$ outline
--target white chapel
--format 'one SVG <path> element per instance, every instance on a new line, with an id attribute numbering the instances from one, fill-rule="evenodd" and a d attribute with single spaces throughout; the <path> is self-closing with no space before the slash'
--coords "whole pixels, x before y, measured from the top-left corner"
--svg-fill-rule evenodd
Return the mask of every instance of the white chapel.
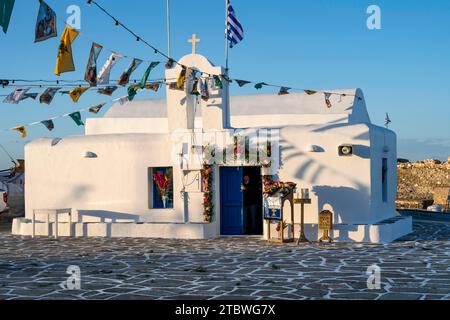
<path id="1" fill-rule="evenodd" d="M 261 177 L 267 171 L 261 157 L 246 156 L 249 145 L 270 147 L 271 173 L 275 180 L 296 183 L 297 190 L 308 189 L 311 202 L 304 210 L 305 234 L 310 241 L 317 241 L 322 234 L 318 229 L 318 214 L 324 209 L 333 213 L 332 237 L 334 241 L 347 242 L 387 243 L 411 232 L 412 224 L 410 217 L 399 217 L 395 208 L 397 178 L 396 167 L 396 136 L 393 131 L 371 124 L 363 93 L 360 89 L 330 90 L 326 98 L 323 92 L 308 92 L 229 97 L 229 82 L 222 78 L 221 85 L 210 85 L 208 99 L 201 99 L 193 93 L 192 77 L 187 76 L 183 89 L 167 86 L 166 100 L 136 100 L 123 104 L 115 103 L 102 118 L 86 119 L 85 135 L 66 137 L 62 139 L 45 138 L 32 141 L 25 146 L 26 173 L 25 194 L 26 216 L 13 220 L 13 234 L 47 236 L 57 231 L 60 236 L 175 238 L 184 239 L 201 239 L 247 235 L 268 237 L 263 214 L 263 189 Z M 200 70 L 205 74 L 221 76 L 226 73 L 223 67 L 215 66 L 202 55 L 195 53 L 183 56 L 179 63 L 192 70 Z M 166 70 L 166 79 L 177 79 L 183 68 L 179 65 Z M 212 206 L 210 219 L 205 219 L 205 192 L 210 192 Z M 204 163 L 210 164 L 211 185 L 205 188 Z M 300 207 L 294 204 L 294 221 L 286 221 L 297 226 L 300 220 Z M 213 149 L 221 161 L 214 161 L 205 156 L 205 151 Z M 223 156 L 231 147 L 235 157 Z M 45 215 L 46 211 L 57 211 L 63 214 Z M 249 189 L 243 188 L 246 184 L 253 184 Z"/>

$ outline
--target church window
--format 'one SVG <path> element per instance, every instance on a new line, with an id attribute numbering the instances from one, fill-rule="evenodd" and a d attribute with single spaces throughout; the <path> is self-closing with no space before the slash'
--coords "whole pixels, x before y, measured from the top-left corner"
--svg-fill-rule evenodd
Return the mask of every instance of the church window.
<path id="1" fill-rule="evenodd" d="M 150 193 L 151 200 L 150 207 L 157 209 L 169 209 L 173 208 L 173 168 L 169 167 L 157 167 L 153 168 L 150 168 L 150 184 L 151 188 Z"/>

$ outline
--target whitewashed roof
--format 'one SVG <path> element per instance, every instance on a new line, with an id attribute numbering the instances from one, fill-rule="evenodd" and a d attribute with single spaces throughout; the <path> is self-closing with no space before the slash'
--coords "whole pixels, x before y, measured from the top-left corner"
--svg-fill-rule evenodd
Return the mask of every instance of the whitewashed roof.
<path id="1" fill-rule="evenodd" d="M 358 89 L 345 89 L 343 90 L 331 90 L 326 92 L 335 93 L 329 97 L 332 105 L 331 109 L 326 107 L 324 93 L 321 92 L 311 95 L 304 93 L 293 93 L 281 96 L 274 94 L 255 95 L 245 96 L 237 96 L 231 97 L 230 101 L 231 117 L 250 116 L 275 115 L 326 115 L 330 116 L 335 115 L 339 115 L 346 116 L 350 122 L 357 123 L 361 122 L 370 123 L 362 91 Z M 159 100 L 136 100 L 123 105 L 118 103 L 114 104 L 104 116 L 106 118 L 167 118 L 166 99 Z M 201 108 L 198 107 L 197 116 L 201 116 Z"/>

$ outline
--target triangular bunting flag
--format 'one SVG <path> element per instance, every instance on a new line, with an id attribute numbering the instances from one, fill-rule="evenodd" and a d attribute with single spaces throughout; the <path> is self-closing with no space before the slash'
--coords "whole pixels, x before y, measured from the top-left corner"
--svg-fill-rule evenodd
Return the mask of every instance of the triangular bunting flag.
<path id="1" fill-rule="evenodd" d="M 0 3 L 0 25 L 2 28 L 4 33 L 6 34 L 8 29 L 9 24 L 13 9 L 15 1 L 16 0 L 1 0 Z"/>
<path id="2" fill-rule="evenodd" d="M 208 89 L 207 82 L 200 78 L 198 84 L 201 97 L 205 102 L 209 100 L 209 93 Z"/>
<path id="3" fill-rule="evenodd" d="M 246 86 L 245 85 L 250 83 L 250 81 L 242 80 L 236 80 L 238 79 L 235 80 L 239 86 L 240 87 Z"/>
<path id="4" fill-rule="evenodd" d="M 80 33 L 77 30 L 73 29 L 68 26 L 67 25 L 61 38 L 60 43 L 58 50 L 58 53 L 55 71 L 55 75 L 59 76 L 62 73 L 68 72 L 75 71 L 75 68 L 72 55 L 72 44 Z"/>
<path id="5" fill-rule="evenodd" d="M 84 126 L 84 123 L 81 118 L 81 113 L 78 111 L 70 114 L 69 115 L 75 123 L 79 126 Z"/>
<path id="6" fill-rule="evenodd" d="M 86 70 L 85 75 L 85 80 L 92 86 L 97 86 L 97 60 L 103 48 L 104 47 L 96 43 L 92 43 L 92 45 Z"/>
<path id="7" fill-rule="evenodd" d="M 110 79 L 110 74 L 113 67 L 119 60 L 123 58 L 123 56 L 117 53 L 112 53 L 98 74 L 97 79 L 97 84 L 101 85 L 102 84 L 108 84 Z"/>
<path id="8" fill-rule="evenodd" d="M 93 113 L 94 114 L 98 114 L 102 108 L 107 104 L 105 103 L 100 104 L 95 106 L 91 106 L 93 107 L 89 108 L 89 112 Z"/>
<path id="9" fill-rule="evenodd" d="M 223 89 L 223 84 L 219 76 L 217 75 L 213 75 L 214 83 L 215 83 L 215 87 L 219 89 Z"/>
<path id="10" fill-rule="evenodd" d="M 258 83 L 255 85 L 255 88 L 259 90 L 260 88 L 261 90 L 263 86 L 268 85 L 266 83 L 262 82 Z"/>
<path id="11" fill-rule="evenodd" d="M 54 122 L 51 120 L 45 120 L 40 122 L 50 131 L 52 131 L 54 128 Z"/>
<path id="12" fill-rule="evenodd" d="M 124 86 L 129 83 L 131 75 L 139 66 L 143 61 L 135 58 L 130 65 L 124 72 L 121 76 L 118 82 L 118 83 L 120 86 Z"/>
<path id="13" fill-rule="evenodd" d="M 57 36 L 57 26 L 56 22 L 57 22 L 56 14 L 44 1 L 40 0 L 40 4 L 35 30 L 35 42 L 43 41 Z"/>
<path id="14" fill-rule="evenodd" d="M 61 88 L 59 87 L 49 87 L 51 88 L 47 88 L 41 95 L 39 101 L 41 102 L 39 103 L 44 103 L 50 105 L 55 95 Z"/>
<path id="15" fill-rule="evenodd" d="M 30 98 L 34 100 L 36 99 L 39 94 L 37 93 L 25 93 L 22 98 L 21 101 L 26 99 Z"/>
<path id="16" fill-rule="evenodd" d="M 198 96 L 200 95 L 200 91 L 198 89 L 199 80 L 197 80 L 199 79 L 195 80 L 193 84 L 192 91 L 189 93 L 192 95 Z"/>
<path id="17" fill-rule="evenodd" d="M 153 90 L 154 92 L 158 92 L 158 91 L 160 87 L 160 83 L 159 82 L 156 82 L 152 83 L 148 83 L 145 85 L 145 89 L 149 90 Z"/>
<path id="18" fill-rule="evenodd" d="M 131 101 L 133 100 L 136 95 L 138 90 L 140 90 L 140 86 L 138 85 L 132 85 L 128 87 L 128 100 Z"/>
<path id="19" fill-rule="evenodd" d="M 176 84 L 177 89 L 181 89 L 184 85 L 186 78 L 186 71 L 187 71 L 186 67 L 183 66 L 178 78 Z"/>
<path id="20" fill-rule="evenodd" d="M 278 93 L 278 95 L 285 95 L 289 94 L 289 90 L 292 88 L 285 87 L 281 87 Z"/>
<path id="21" fill-rule="evenodd" d="M 167 69 L 171 69 L 173 67 L 174 61 L 173 59 L 169 58 L 166 64 L 165 63 L 165 68 Z"/>
<path id="22" fill-rule="evenodd" d="M 151 62 L 149 66 L 145 72 L 139 85 L 141 89 L 144 89 L 147 81 L 151 72 L 160 62 L 156 62 L 158 61 L 154 62 Z"/>
<path id="23" fill-rule="evenodd" d="M 104 88 L 99 88 L 98 91 L 98 93 L 105 95 L 112 96 L 112 93 L 113 95 L 114 91 L 116 91 L 118 87 L 116 86 L 108 86 Z"/>
<path id="24" fill-rule="evenodd" d="M 27 132 L 24 126 L 21 126 L 13 128 L 11 130 L 19 132 L 21 134 L 22 138 L 26 138 L 27 136 Z"/>
<path id="25" fill-rule="evenodd" d="M 3 101 L 3 103 L 17 104 L 24 99 L 25 96 L 30 87 L 19 87 L 21 88 L 16 88 L 14 92 L 10 93 Z"/>
<path id="26" fill-rule="evenodd" d="M 85 92 L 91 87 L 79 87 L 74 89 L 73 89 L 69 91 L 70 96 L 73 101 L 73 102 L 77 103 L 80 98 L 84 92 Z"/>
<path id="27" fill-rule="evenodd" d="M 326 106 L 329 108 L 333 107 L 332 106 L 330 99 L 330 98 L 332 94 L 330 93 L 324 93 L 325 97 Z"/>

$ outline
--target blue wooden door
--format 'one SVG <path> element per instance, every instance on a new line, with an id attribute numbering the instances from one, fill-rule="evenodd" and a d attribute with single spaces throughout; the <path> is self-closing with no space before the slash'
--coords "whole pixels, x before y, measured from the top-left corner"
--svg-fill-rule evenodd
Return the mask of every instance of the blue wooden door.
<path id="1" fill-rule="evenodd" d="M 244 233 L 243 226 L 243 197 L 241 189 L 243 174 L 243 167 L 220 167 L 220 212 L 221 234 L 224 235 L 241 235 Z"/>

